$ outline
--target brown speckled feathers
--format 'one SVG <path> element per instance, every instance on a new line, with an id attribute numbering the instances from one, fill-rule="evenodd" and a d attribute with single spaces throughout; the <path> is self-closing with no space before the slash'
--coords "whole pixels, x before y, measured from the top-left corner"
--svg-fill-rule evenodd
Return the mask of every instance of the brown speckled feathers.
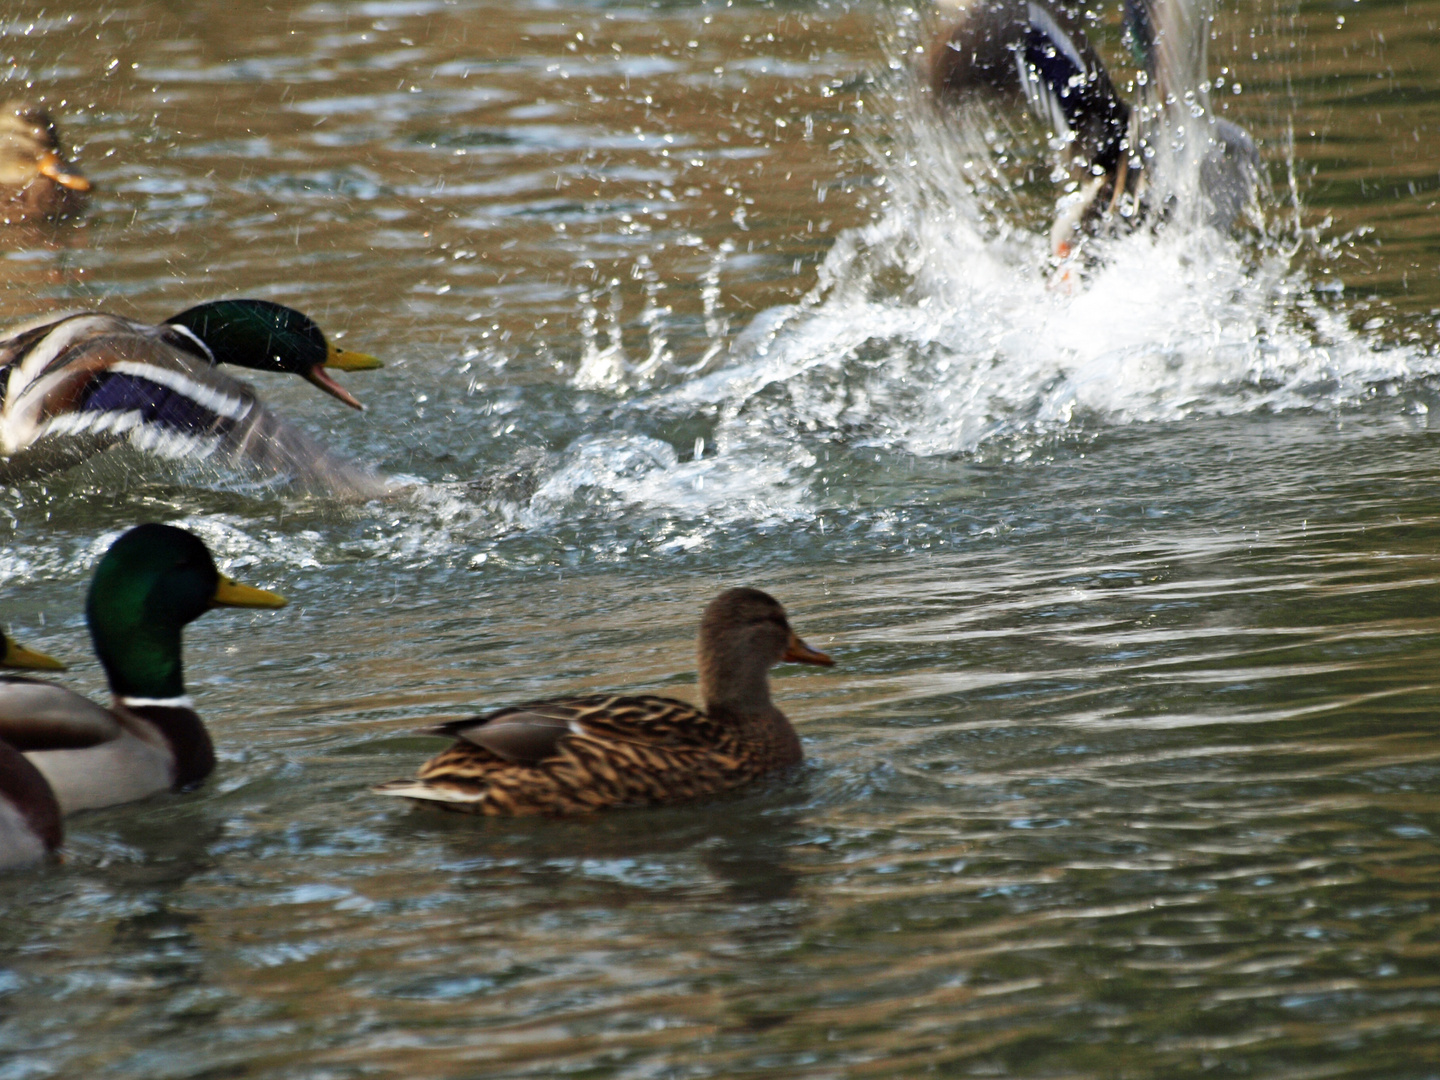
<path id="1" fill-rule="evenodd" d="M 658 696 L 599 696 L 532 703 L 447 727 L 458 742 L 422 766 L 416 779 L 467 799 L 467 804 L 441 804 L 484 814 L 506 815 L 582 813 L 616 805 L 655 803 L 693 799 L 745 783 L 763 773 L 799 761 L 799 747 L 784 739 L 750 738 L 741 726 L 718 723 L 687 703 Z M 483 726 L 498 725 L 518 714 L 558 719 L 564 722 L 553 742 L 553 752 L 535 761 L 515 761 L 470 740 L 467 733 L 483 738 Z"/>
<path id="2" fill-rule="evenodd" d="M 725 592 L 707 611 L 700 638 L 701 688 L 708 705 L 704 710 L 674 699 L 650 695 L 599 695 L 534 702 L 428 729 L 427 733 L 455 737 L 455 744 L 421 766 L 415 779 L 381 784 L 375 791 L 462 812 L 501 816 L 578 814 L 616 806 L 677 802 L 703 797 L 750 782 L 766 772 L 796 764 L 803 758 L 800 742 L 788 720 L 769 700 L 767 669 L 782 659 L 828 665 L 829 658 L 804 645 L 791 631 L 779 604 L 761 592 L 738 589 Z"/>

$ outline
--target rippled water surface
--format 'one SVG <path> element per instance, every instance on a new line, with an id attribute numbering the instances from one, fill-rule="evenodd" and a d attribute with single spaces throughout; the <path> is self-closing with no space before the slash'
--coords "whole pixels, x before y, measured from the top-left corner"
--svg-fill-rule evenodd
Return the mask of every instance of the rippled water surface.
<path id="1" fill-rule="evenodd" d="M 1440 1077 L 1440 434 L 1436 434 L 1440 154 L 1440 2 L 1249 4 L 1220 11 L 1210 48 L 1215 102 L 1260 139 L 1273 192 L 1264 226 L 1234 239 L 1178 228 L 1109 241 L 1075 288 L 1052 288 L 1044 232 L 1052 191 L 1033 131 L 936 119 L 910 75 L 935 13 L 883 5 L 446 0 L 10 3 L 0 15 L 7 90 L 45 96 L 98 189 L 86 222 L 55 234 L 5 237 L 0 303 L 6 317 L 90 305 L 157 320 L 202 298 L 249 293 L 290 302 L 389 367 L 343 378 L 371 408 L 353 415 L 294 380 L 258 375 L 265 398 L 337 448 L 410 484 L 398 498 L 360 505 L 303 497 L 278 484 L 118 453 L 65 476 L 0 493 L 0 614 L 22 639 L 76 661 L 69 684 L 102 693 L 79 612 L 93 562 L 117 532 L 140 518 L 181 522 L 204 536 L 231 572 L 293 598 L 281 613 L 212 612 L 187 632 L 188 680 L 222 760 L 204 789 L 71 819 L 65 863 L 0 880 L 0 1078 L 831 1077 Z M 697 611 L 721 585 L 768 588 L 835 669 L 778 669 L 775 694 L 800 728 L 809 760 L 797 774 L 698 805 L 563 821 L 483 821 L 417 811 L 367 793 L 437 749 L 410 728 L 527 697 L 620 686 L 689 694 Z M 1118 10 L 1103 10 L 1096 36 L 1118 58 Z"/>

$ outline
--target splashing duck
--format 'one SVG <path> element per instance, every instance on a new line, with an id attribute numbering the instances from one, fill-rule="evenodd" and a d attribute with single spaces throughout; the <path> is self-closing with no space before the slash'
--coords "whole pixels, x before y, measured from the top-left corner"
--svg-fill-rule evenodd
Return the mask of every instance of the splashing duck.
<path id="1" fill-rule="evenodd" d="M 205 543 L 185 529 L 155 523 L 136 526 L 117 539 L 98 563 L 87 597 L 86 618 L 96 653 L 106 673 L 112 696 L 108 709 L 64 687 L 43 681 L 11 677 L 0 679 L 0 744 L 18 752 L 40 774 L 61 814 L 138 800 L 161 791 L 188 789 L 201 783 L 215 767 L 211 738 L 184 688 L 180 633 L 186 625 L 214 607 L 280 608 L 287 604 L 282 596 L 239 583 L 219 572 Z"/>
<path id="2" fill-rule="evenodd" d="M 266 409 L 251 387 L 218 370 L 219 364 L 296 374 L 355 410 L 364 406 L 329 374 L 330 369 L 357 371 L 382 367 L 377 358 L 330 344 L 318 326 L 302 312 L 265 300 L 237 299 L 202 303 L 153 326 L 110 314 L 87 312 L 49 318 L 11 329 L 0 341 L 0 480 L 11 482 L 69 467 L 123 440 L 169 457 L 207 457 L 219 450 L 227 459 L 345 491 L 377 486 L 375 478 L 333 459 L 328 452 Z"/>
<path id="3" fill-rule="evenodd" d="M 55 123 L 45 108 L 30 101 L 12 100 L 0 106 L 0 223 L 11 224 L 42 219 L 58 219 L 73 216 L 81 210 L 92 185 L 66 158 Z"/>
<path id="4" fill-rule="evenodd" d="M 771 700 L 768 671 L 780 661 L 831 666 L 831 658 L 805 644 L 791 629 L 784 608 L 765 592 L 740 587 L 721 593 L 703 612 L 697 648 L 703 709 L 663 696 L 590 696 L 539 701 L 426 729 L 426 733 L 455 739 L 455 744 L 423 765 L 414 779 L 381 784 L 374 791 L 450 810 L 494 816 L 570 815 L 626 805 L 659 804 L 699 798 L 748 783 L 767 772 L 800 763 L 801 744 L 790 722 Z"/>
<path id="5" fill-rule="evenodd" d="M 1050 235 L 1052 254 L 1063 260 L 1073 254 L 1082 237 L 1118 227 L 1130 228 L 1155 211 L 1158 200 L 1167 216 L 1176 202 L 1173 192 L 1157 200 L 1153 180 L 1160 130 L 1189 132 L 1188 145 L 1202 147 L 1197 171 L 1204 220 L 1224 232 L 1256 201 L 1259 187 L 1259 156 L 1252 138 L 1238 125 L 1203 112 L 1204 125 L 1196 129 L 1189 102 L 1197 95 L 1205 73 L 1203 21 L 1194 5 L 1181 0 L 1126 0 L 1126 35 L 1142 68 L 1140 107 L 1133 107 L 1122 98 L 1072 10 L 1037 0 L 975 0 L 958 8 L 955 20 L 936 42 L 929 55 L 930 87 L 937 101 L 956 106 L 982 91 L 1009 97 L 1022 96 L 1037 117 L 1070 145 L 1075 190 L 1060 201 Z"/>

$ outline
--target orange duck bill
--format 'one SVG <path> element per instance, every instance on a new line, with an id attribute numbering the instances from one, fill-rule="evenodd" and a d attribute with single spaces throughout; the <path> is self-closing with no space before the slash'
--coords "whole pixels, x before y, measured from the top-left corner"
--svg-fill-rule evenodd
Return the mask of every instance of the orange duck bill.
<path id="1" fill-rule="evenodd" d="M 834 662 L 831 657 L 809 646 L 792 631 L 785 652 L 781 658 L 782 662 L 790 662 L 805 663 L 826 666 L 833 666 Z"/>
<path id="2" fill-rule="evenodd" d="M 47 152 L 38 162 L 38 172 L 64 188 L 79 192 L 88 192 L 92 186 L 89 180 L 77 172 L 72 172 L 54 152 Z"/>

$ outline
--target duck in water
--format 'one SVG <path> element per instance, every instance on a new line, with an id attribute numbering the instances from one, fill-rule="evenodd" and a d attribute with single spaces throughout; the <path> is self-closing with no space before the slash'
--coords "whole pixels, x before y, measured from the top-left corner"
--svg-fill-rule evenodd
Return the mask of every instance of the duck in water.
<path id="1" fill-rule="evenodd" d="M 183 627 L 214 607 L 280 608 L 287 604 L 282 596 L 235 582 L 219 572 L 205 544 L 190 532 L 163 524 L 142 524 L 120 536 L 97 565 L 87 598 L 86 618 L 97 655 L 105 670 L 112 696 L 108 709 L 64 687 L 39 680 L 13 677 L 0 678 L 0 741 L 37 769 L 63 814 L 136 800 L 166 790 L 185 790 L 200 784 L 214 768 L 215 758 L 210 736 L 184 688 L 181 637 Z"/>
<path id="2" fill-rule="evenodd" d="M 82 208 L 92 185 L 67 158 L 54 122 L 46 108 L 32 102 L 13 100 L 0 106 L 0 225 L 45 219 L 55 220 L 76 215 Z"/>
<path id="3" fill-rule="evenodd" d="M 598 695 L 533 702 L 438 726 L 424 733 L 456 739 L 452 746 L 421 766 L 415 779 L 382 783 L 375 791 L 448 810 L 492 816 L 570 815 L 619 806 L 667 803 L 699 798 L 748 783 L 765 773 L 801 762 L 801 743 L 789 721 L 771 700 L 768 671 L 781 661 L 831 666 L 832 658 L 809 647 L 791 630 L 784 608 L 768 594 L 748 587 L 726 590 L 707 606 L 701 620 L 697 651 L 703 708 L 657 695 Z"/>
<path id="4" fill-rule="evenodd" d="M 1181 146 L 1199 147 L 1197 176 L 1203 221 L 1227 231 L 1258 199 L 1260 162 L 1255 143 L 1242 127 L 1204 112 L 1200 123 L 1190 114 L 1204 76 L 1204 17 L 1184 0 L 1126 0 L 1126 34 L 1142 70 L 1140 104 L 1134 107 L 1120 96 L 1101 58 L 1085 36 L 1076 10 L 1038 0 L 973 0 L 963 5 L 929 53 L 929 84 L 938 103 L 959 107 L 980 93 L 1025 100 L 1034 114 L 1069 144 L 1074 191 L 1060 202 L 1051 232 L 1051 252 L 1062 259 L 1071 254 L 1083 237 L 1173 214 L 1179 177 L 1168 177 L 1168 193 L 1162 196 L 1154 174 L 1165 165 L 1182 173 L 1184 154 L 1158 154 L 1162 133 L 1184 132 Z"/>
<path id="5" fill-rule="evenodd" d="M 0 482 L 13 482 L 64 469 L 123 441 L 168 457 L 206 458 L 210 455 L 334 494 L 371 498 L 388 490 L 380 478 L 340 459 L 266 408 L 251 387 L 218 369 L 220 364 L 298 375 L 355 410 L 364 407 L 328 373 L 332 369 L 351 371 L 382 367 L 373 356 L 333 346 L 310 318 L 293 309 L 265 300 L 237 299 L 198 304 L 155 326 L 97 311 L 49 317 L 10 330 L 0 337 Z"/>
<path id="6" fill-rule="evenodd" d="M 0 870 L 33 863 L 56 851 L 63 840 L 62 811 L 48 783 L 36 767 L 19 750 L 0 740 Z M 65 670 L 65 665 L 51 657 L 21 645 L 0 632 L 0 669 Z M 19 683 L 33 684 L 36 680 L 0 673 L 0 688 Z"/>

